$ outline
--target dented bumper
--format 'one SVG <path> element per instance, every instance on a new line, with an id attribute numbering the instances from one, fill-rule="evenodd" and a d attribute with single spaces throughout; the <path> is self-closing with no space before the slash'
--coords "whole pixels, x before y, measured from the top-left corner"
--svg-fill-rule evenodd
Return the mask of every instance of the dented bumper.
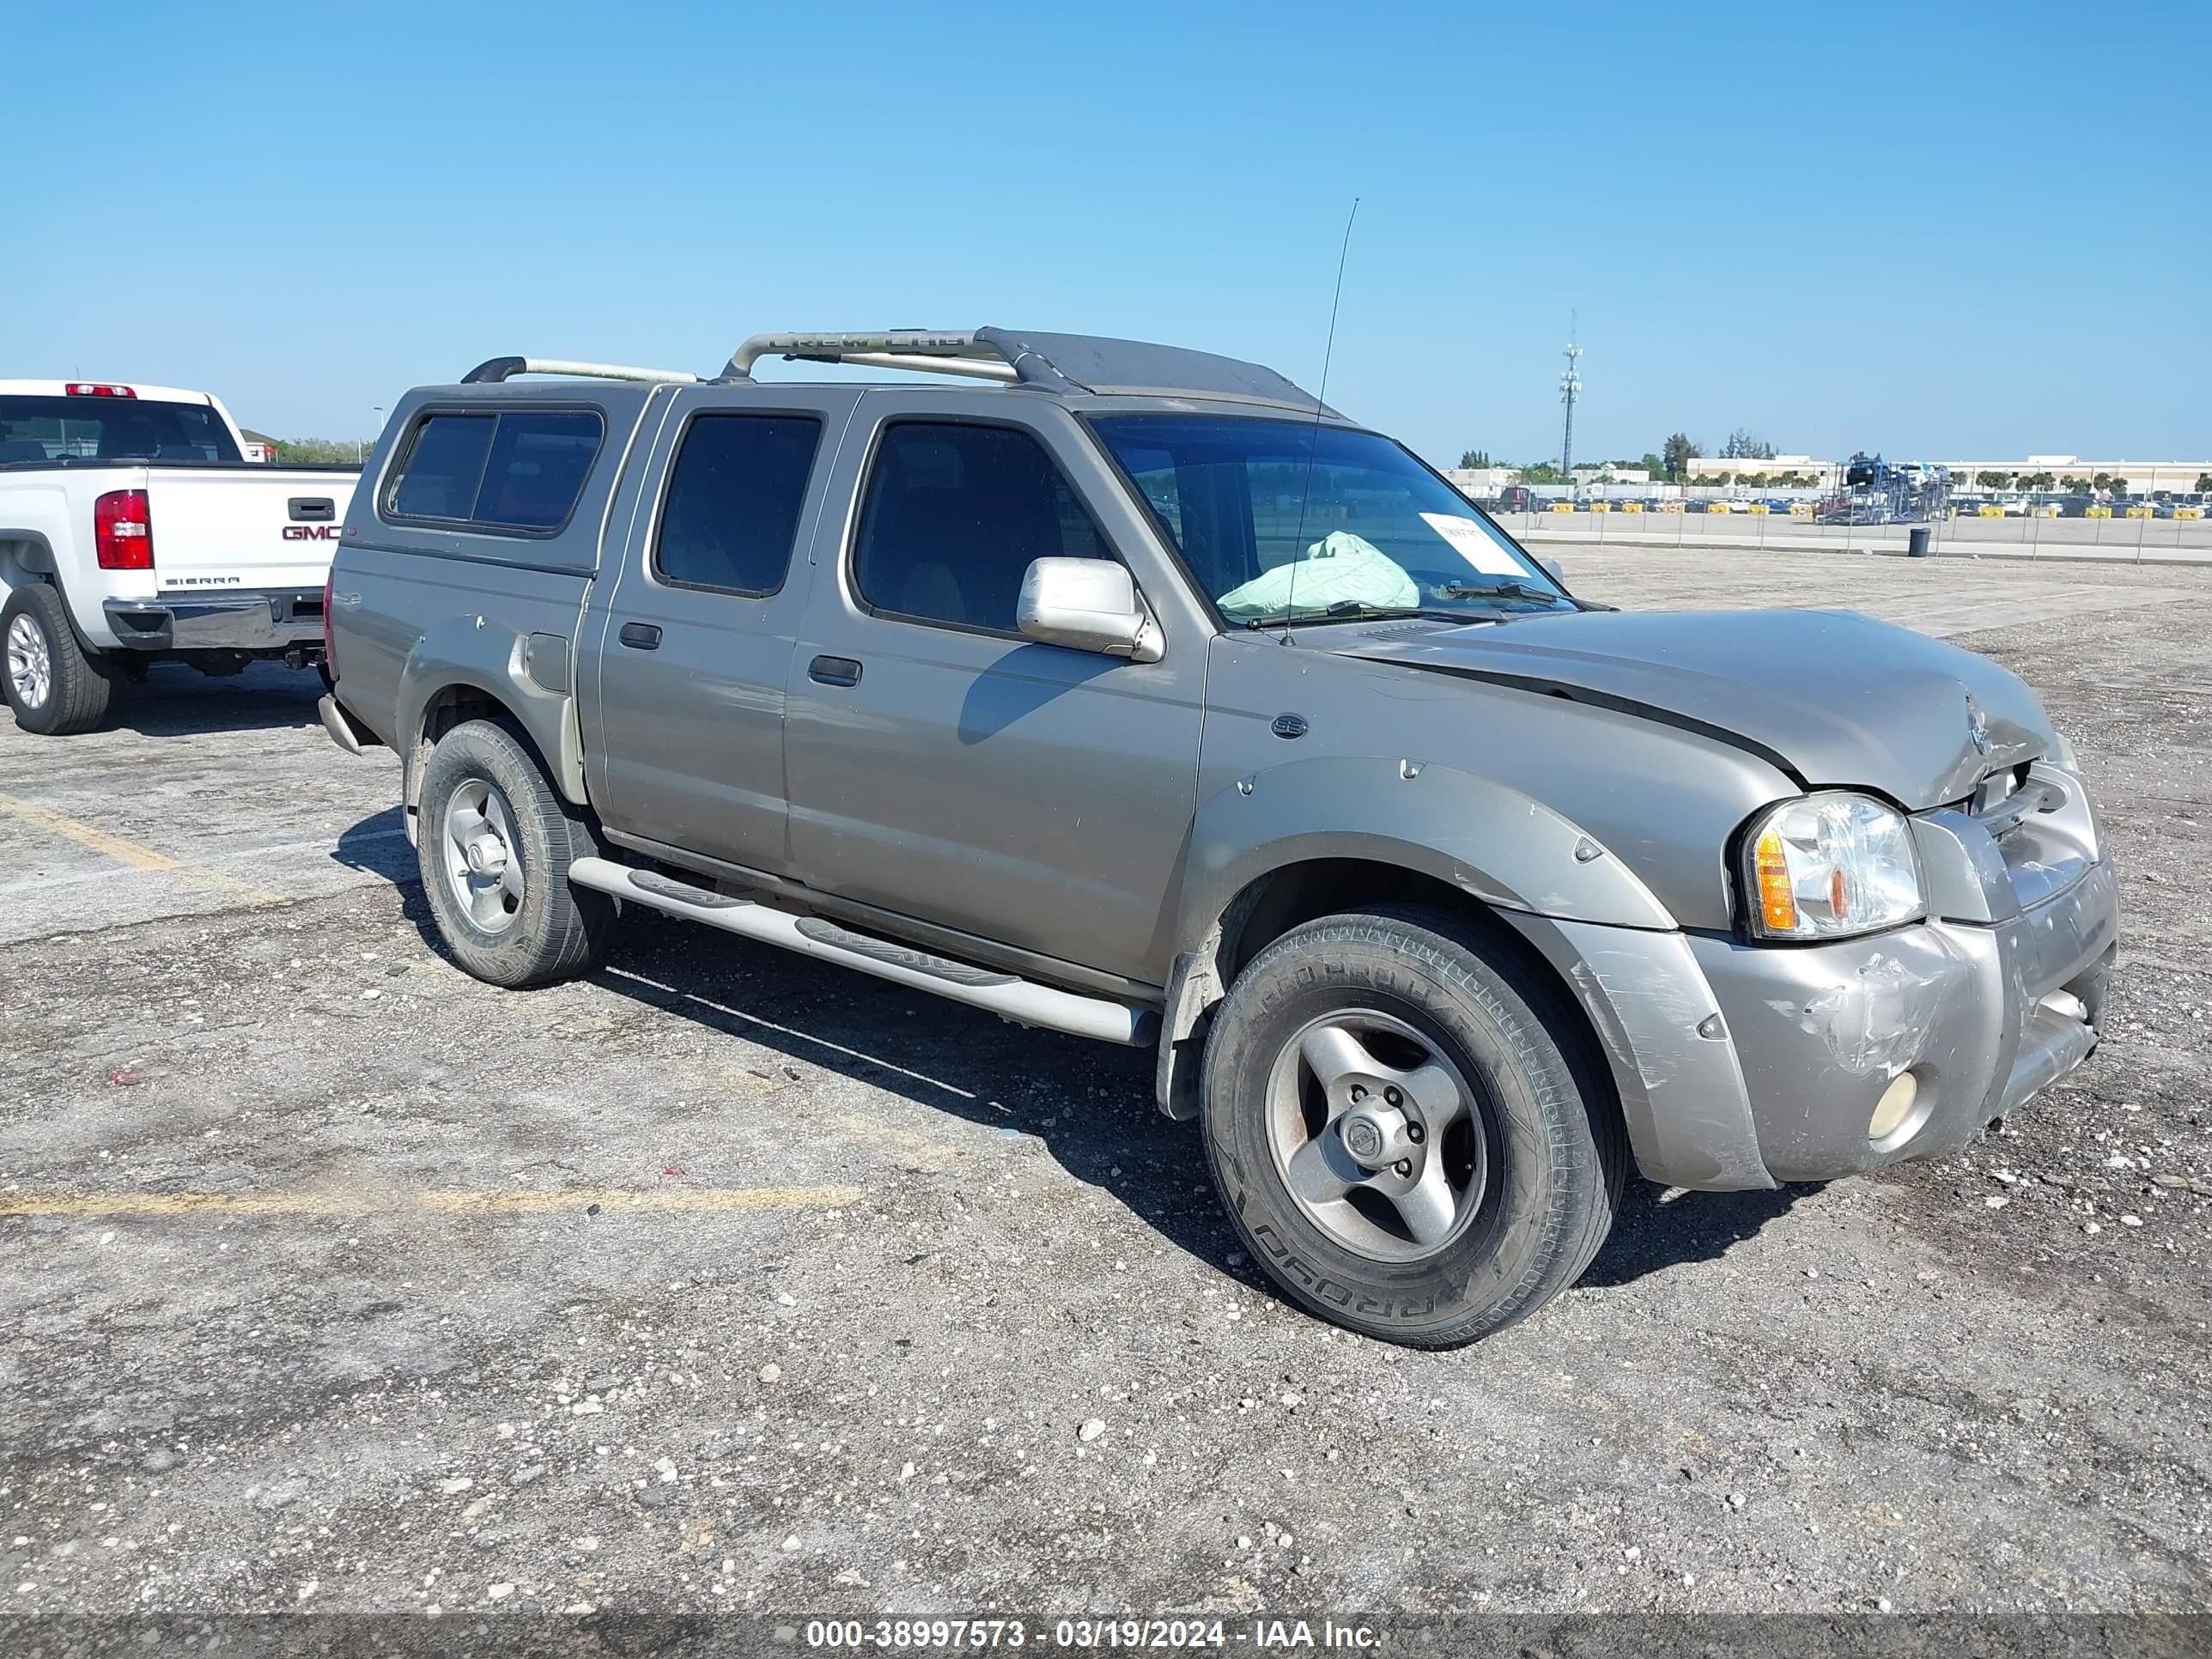
<path id="1" fill-rule="evenodd" d="M 1745 1079 L 1759 1161 L 1774 1181 L 1819 1180 L 1959 1150 L 1984 1128 L 2069 1072 L 2094 1049 L 2118 934 L 2117 885 L 2110 863 L 2098 863 L 2063 891 L 2000 923 L 1932 921 L 1850 944 L 1781 951 L 1700 938 L 1691 948 L 1723 1013 Z M 1908 1071 L 1918 1085 L 1913 1110 L 1900 1129 L 1877 1143 L 1869 1137 L 1869 1121 L 1892 1080 Z"/>
<path id="2" fill-rule="evenodd" d="M 1516 917 L 1516 922 L 1567 977 L 1607 1051 L 1641 1172 L 1665 1184 L 1717 1190 L 1828 1179 L 1907 1159 L 1950 1153 L 2077 1066 L 2094 1049 L 2118 931 L 2117 882 L 2109 860 L 2083 859 L 2063 885 L 1997 921 L 1929 920 L 1870 938 L 1829 945 L 1784 946 Z M 1908 1071 L 1918 1087 L 1903 1126 L 1876 1141 L 1869 1123 L 1887 1089 Z"/>

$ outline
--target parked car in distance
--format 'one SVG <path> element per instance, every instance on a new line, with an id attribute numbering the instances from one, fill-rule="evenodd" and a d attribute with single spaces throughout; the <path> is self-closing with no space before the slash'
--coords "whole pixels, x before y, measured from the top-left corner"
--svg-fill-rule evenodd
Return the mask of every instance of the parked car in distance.
<path id="1" fill-rule="evenodd" d="M 143 679 L 151 662 L 175 659 L 215 676 L 238 672 L 250 661 L 276 659 L 302 668 L 321 660 L 325 579 L 356 474 L 246 462 L 240 433 L 221 402 L 203 392 L 122 383 L 0 380 L 0 640 L 5 641 L 5 697 L 21 730 L 51 736 L 86 731 L 103 719 L 115 679 Z"/>
<path id="2" fill-rule="evenodd" d="M 495 985 L 538 986 L 588 971 L 611 948 L 620 908 L 651 908 L 1062 1033 L 1155 1049 L 1158 1108 L 1193 1120 L 1233 1227 L 1285 1297 L 1360 1332 L 1421 1346 L 1467 1342 L 1524 1316 L 1577 1279 L 1604 1240 L 1626 1175 L 1708 1190 L 1819 1180 L 1956 1150 L 2075 1068 L 2095 1046 L 2118 926 L 2115 880 L 2086 786 L 2033 692 L 1986 658 L 1869 617 L 1793 610 L 1613 614 L 1581 600 L 1413 454 L 1258 365 L 1146 343 L 988 328 L 970 332 L 755 336 L 715 377 L 599 366 L 591 378 L 524 379 L 560 365 L 508 357 L 402 398 L 363 475 L 333 568 L 328 731 L 343 749 L 391 745 L 429 912 L 457 963 Z M 759 380 L 772 358 L 955 374 L 981 386 Z"/>

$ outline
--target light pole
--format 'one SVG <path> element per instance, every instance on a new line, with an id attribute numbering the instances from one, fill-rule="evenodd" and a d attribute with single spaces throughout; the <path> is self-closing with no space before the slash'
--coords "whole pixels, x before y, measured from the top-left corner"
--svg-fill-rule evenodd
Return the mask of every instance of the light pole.
<path id="1" fill-rule="evenodd" d="M 1571 322 L 1571 340 L 1565 351 L 1568 368 L 1560 379 L 1561 397 L 1565 410 L 1560 469 L 1572 494 L 1571 447 L 1574 407 L 1582 386 L 1577 368 L 1577 362 L 1583 351 L 1571 337 L 1577 331 Z"/>
<path id="2" fill-rule="evenodd" d="M 372 434 L 367 444 L 361 447 L 360 459 L 365 463 L 367 447 L 372 447 L 380 434 L 384 419 L 384 407 L 380 405 L 372 407 Z"/>

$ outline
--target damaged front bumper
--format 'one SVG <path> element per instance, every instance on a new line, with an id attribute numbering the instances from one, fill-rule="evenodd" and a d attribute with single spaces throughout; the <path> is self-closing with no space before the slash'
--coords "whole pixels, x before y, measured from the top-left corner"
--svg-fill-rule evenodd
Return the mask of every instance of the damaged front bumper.
<path id="1" fill-rule="evenodd" d="M 2000 844 L 1964 811 L 1926 814 L 1916 821 L 1934 918 L 1871 937 L 1832 944 L 1783 945 L 1548 921 L 1522 928 L 1567 975 L 1607 1049 L 1641 1172 L 1665 1184 L 1718 1190 L 1826 1179 L 1954 1151 L 2077 1066 L 2094 1048 L 2118 933 L 2117 880 L 2078 778 L 2041 766 L 2037 773 L 2064 781 L 2065 799 Z M 1877 1106 L 1906 1073 L 1912 1103 L 1900 1121 L 1875 1133 Z"/>

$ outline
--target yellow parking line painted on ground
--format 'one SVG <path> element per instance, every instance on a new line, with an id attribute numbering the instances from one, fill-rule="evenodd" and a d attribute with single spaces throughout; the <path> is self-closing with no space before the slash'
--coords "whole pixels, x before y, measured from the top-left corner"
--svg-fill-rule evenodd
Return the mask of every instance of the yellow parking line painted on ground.
<path id="1" fill-rule="evenodd" d="M 851 1187 L 689 1188 L 672 1186 L 641 1189 L 607 1188 L 541 1191 L 439 1191 L 383 1194 L 307 1193 L 231 1194 L 187 1193 L 0 1194 L 0 1214 L 81 1219 L 210 1216 L 330 1216 L 415 1212 L 441 1214 L 526 1214 L 587 1209 L 666 1211 L 838 1208 L 860 1201 L 863 1191 Z"/>
<path id="2" fill-rule="evenodd" d="M 416 1207 L 439 1213 L 536 1213 L 598 1205 L 603 1209 L 685 1210 L 805 1209 L 843 1207 L 860 1200 L 861 1189 L 848 1187 L 689 1188 L 672 1185 L 648 1189 L 597 1188 L 550 1192 L 446 1192 L 421 1194 Z"/>
<path id="3" fill-rule="evenodd" d="M 156 850 L 19 798 L 0 794 L 0 812 L 29 826 L 52 834 L 135 869 L 151 872 L 174 871 L 228 893 L 249 904 L 261 905 L 287 902 L 276 893 L 198 865 L 174 859 Z"/>

